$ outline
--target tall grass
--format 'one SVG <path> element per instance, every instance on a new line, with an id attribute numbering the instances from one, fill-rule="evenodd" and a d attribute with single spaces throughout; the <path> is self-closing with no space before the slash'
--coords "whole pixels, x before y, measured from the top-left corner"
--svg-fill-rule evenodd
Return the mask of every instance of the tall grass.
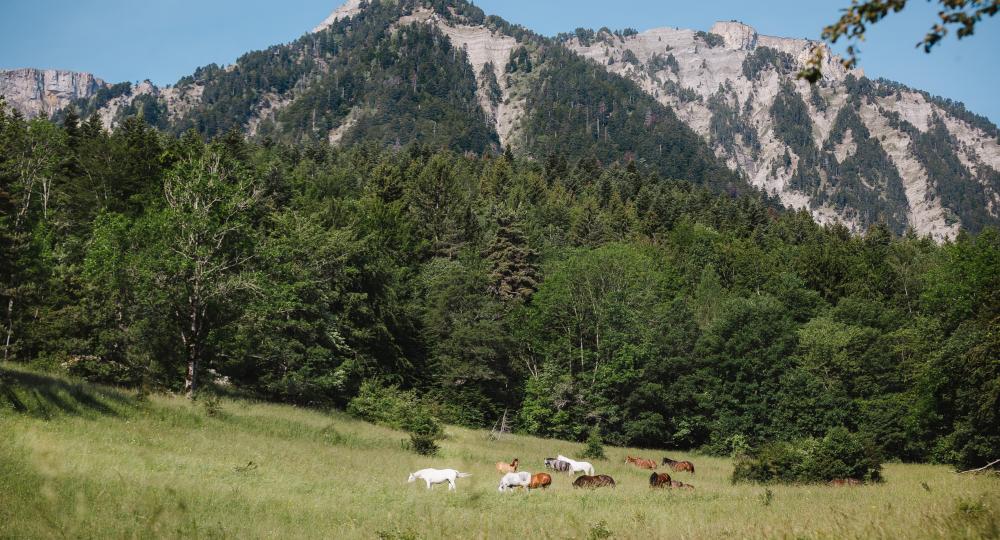
<path id="1" fill-rule="evenodd" d="M 671 457 L 695 461 L 698 475 L 675 474 L 697 488 L 690 492 L 650 491 L 647 472 L 622 464 L 625 453 L 659 459 L 664 452 L 606 447 L 609 460 L 595 462 L 598 473 L 612 475 L 618 482 L 617 489 L 575 491 L 568 476 L 554 474 L 553 487 L 544 492 L 499 494 L 494 462 L 519 457 L 524 470 L 541 471 L 543 458 L 559 454 L 580 455 L 582 444 L 518 436 L 492 441 L 483 432 L 449 427 L 439 455 L 429 459 L 403 450 L 404 433 L 360 422 L 339 413 L 224 399 L 216 415 L 182 398 L 158 395 L 139 401 L 129 393 L 7 368 L 0 384 L 0 538 L 236 537 L 241 538 L 659 538 L 780 537 L 813 538 L 980 538 L 1000 536 L 1000 480 L 986 476 L 960 476 L 942 466 L 888 464 L 882 485 L 858 487 L 732 485 L 730 460 L 671 451 Z M 423 467 L 455 468 L 474 476 L 459 480 L 457 493 L 406 483 L 407 473 Z"/>

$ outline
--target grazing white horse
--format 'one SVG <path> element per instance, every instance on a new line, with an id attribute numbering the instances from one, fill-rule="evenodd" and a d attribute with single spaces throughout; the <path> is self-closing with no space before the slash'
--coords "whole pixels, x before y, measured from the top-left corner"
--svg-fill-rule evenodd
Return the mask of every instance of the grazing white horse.
<path id="1" fill-rule="evenodd" d="M 498 491 L 502 492 L 513 489 L 518 486 L 528 488 L 531 482 L 531 472 L 520 471 L 522 472 L 516 472 L 506 473 L 502 478 L 498 487 Z"/>
<path id="2" fill-rule="evenodd" d="M 578 472 L 583 472 L 588 475 L 592 476 L 595 475 L 594 468 L 591 463 L 583 461 L 577 461 L 559 454 L 557 459 L 568 463 L 570 467 L 568 473 L 572 475 Z"/>
<path id="3" fill-rule="evenodd" d="M 427 489 L 431 489 L 432 485 L 447 482 L 449 483 L 449 491 L 456 490 L 455 478 L 464 478 L 472 475 L 469 473 L 462 473 L 453 469 L 440 469 L 427 468 L 411 473 L 408 479 L 408 483 L 412 483 L 419 479 L 424 480 L 427 485 Z"/>

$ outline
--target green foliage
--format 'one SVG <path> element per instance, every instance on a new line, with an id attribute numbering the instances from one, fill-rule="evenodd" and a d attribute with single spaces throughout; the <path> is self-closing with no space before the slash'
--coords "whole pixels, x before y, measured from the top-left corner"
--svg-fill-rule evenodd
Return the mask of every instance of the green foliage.
<path id="1" fill-rule="evenodd" d="M 724 47 L 724 38 L 720 35 L 709 32 L 700 31 L 696 31 L 694 36 L 704 42 L 709 48 Z"/>
<path id="2" fill-rule="evenodd" d="M 770 443 L 737 460 L 732 477 L 734 482 L 783 483 L 816 483 L 844 479 L 851 479 L 867 482 L 881 482 L 881 462 L 875 451 L 861 436 L 849 432 L 845 427 L 832 428 L 822 439 L 802 439 L 790 442 Z"/>
<path id="3" fill-rule="evenodd" d="M 792 72 L 796 65 L 795 59 L 788 53 L 764 46 L 760 46 L 753 49 L 744 59 L 742 66 L 742 72 L 745 78 L 752 80 L 759 80 L 765 71 L 772 68 L 780 74 L 788 74 Z"/>
<path id="4" fill-rule="evenodd" d="M 583 458 L 590 459 L 603 460 L 607 459 L 603 446 L 603 443 L 599 427 L 594 426 L 590 431 L 586 441 L 586 447 L 581 455 Z"/>
<path id="5" fill-rule="evenodd" d="M 604 163 L 611 163 L 629 156 L 642 164 L 647 164 L 666 178 L 683 178 L 721 190 L 744 193 L 751 190 L 744 180 L 717 161 L 708 146 L 670 110 L 632 84 L 610 74 L 563 47 L 551 47 L 544 50 L 539 70 L 544 74 L 534 81 L 526 101 L 527 116 L 524 120 L 525 151 L 537 157 L 548 156 L 556 153 L 576 157 L 593 157 Z M 564 96 L 575 96 L 568 102 Z"/>
<path id="6" fill-rule="evenodd" d="M 373 380 L 366 380 L 361 386 L 356 397 L 351 400 L 347 407 L 348 413 L 368 421 L 381 424 L 408 432 L 410 437 L 409 446 L 411 450 L 420 455 L 435 455 L 439 449 L 436 441 L 444 437 L 443 428 L 430 409 L 417 395 L 414 391 L 401 391 L 397 385 L 384 386 Z"/>
<path id="7" fill-rule="evenodd" d="M 443 421 L 485 428 L 509 411 L 517 431 L 583 442 L 598 424 L 604 444 L 699 448 L 720 455 L 775 441 L 819 440 L 838 425 L 860 434 L 888 458 L 982 466 L 1000 444 L 993 400 L 996 395 L 998 234 L 991 227 L 942 245 L 896 230 L 891 203 L 869 216 L 887 221 L 858 237 L 841 226 L 819 227 L 805 211 L 789 212 L 721 172 L 706 145 L 671 127 L 670 113 L 642 100 L 621 82 L 596 74 L 598 91 L 580 94 L 575 111 L 551 109 L 570 138 L 552 140 L 542 160 L 470 155 L 418 145 L 387 149 L 378 144 L 334 148 L 326 144 L 248 141 L 232 131 L 207 144 L 193 133 L 177 138 L 159 134 L 138 117 L 127 118 L 113 133 L 68 112 L 61 126 L 0 111 L 0 210 L 0 322 L 6 359 L 124 386 L 178 390 L 193 379 L 228 380 L 234 390 L 261 398 L 309 405 L 350 407 L 357 415 L 411 432 L 413 448 L 431 450 Z M 858 197 L 892 198 L 894 177 L 853 174 L 886 159 L 850 107 L 835 123 L 832 139 L 857 143 L 857 156 L 837 164 L 840 185 Z M 654 164 L 591 139 L 576 149 L 595 154 L 578 160 L 561 142 L 571 143 L 595 123 L 602 99 L 607 107 L 600 126 L 636 127 L 635 145 L 653 150 L 657 136 L 676 159 Z M 751 136 L 736 129 L 745 113 L 718 95 L 712 99 L 716 143 Z M 578 62 L 557 50 L 526 47 L 534 71 L 511 75 L 530 85 L 539 71 Z M 834 151 L 816 148 L 801 127 L 786 125 L 781 135 L 822 160 Z M 778 111 L 789 125 L 807 108 L 796 91 L 785 88 Z M 853 100 L 881 90 L 869 80 L 853 79 Z M 596 86 L 567 76 L 558 92 Z M 410 36 L 418 45 L 433 37 L 419 32 Z M 848 189 L 855 182 L 872 185 L 869 192 Z"/>

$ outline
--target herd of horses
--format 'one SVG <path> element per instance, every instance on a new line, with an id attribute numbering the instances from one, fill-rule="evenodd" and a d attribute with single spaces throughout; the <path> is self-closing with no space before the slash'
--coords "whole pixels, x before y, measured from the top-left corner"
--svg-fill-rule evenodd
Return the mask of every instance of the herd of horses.
<path id="1" fill-rule="evenodd" d="M 609 475 L 597 475 L 593 466 L 590 462 L 574 460 L 560 454 L 554 458 L 544 458 L 544 466 L 554 472 L 563 472 L 570 476 L 583 473 L 573 481 L 574 488 L 587 488 L 616 487 L 616 481 Z M 537 489 L 547 489 L 552 483 L 552 476 L 547 473 L 532 473 L 518 470 L 520 463 L 516 457 L 509 463 L 501 461 L 495 463 L 496 471 L 502 475 L 498 488 L 499 492 L 513 491 L 518 488 L 523 488 L 529 491 Z M 425 481 L 429 490 L 434 484 L 449 483 L 449 492 L 456 489 L 455 479 L 472 476 L 453 469 L 423 469 L 410 474 L 408 481 L 412 483 L 419 479 Z M 692 485 L 673 480 L 670 474 L 653 472 L 648 480 L 651 488 L 695 489 Z M 667 466 L 674 472 L 687 472 L 694 475 L 696 470 L 690 461 L 679 461 L 664 457 L 661 464 Z M 655 460 L 626 456 L 625 463 L 644 469 L 654 470 L 658 467 Z"/>

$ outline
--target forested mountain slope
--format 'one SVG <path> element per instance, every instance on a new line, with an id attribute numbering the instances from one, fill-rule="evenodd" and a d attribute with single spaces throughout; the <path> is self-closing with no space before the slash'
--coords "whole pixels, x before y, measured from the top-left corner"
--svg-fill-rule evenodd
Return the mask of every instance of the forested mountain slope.
<path id="1" fill-rule="evenodd" d="M 708 32 L 663 27 L 640 33 L 580 30 L 560 37 L 571 49 L 642 86 L 646 92 L 676 111 L 680 119 L 709 141 L 716 154 L 749 177 L 752 184 L 780 197 L 788 207 L 808 207 L 819 222 L 841 221 L 858 231 L 877 221 L 887 222 L 896 233 L 910 227 L 938 238 L 953 237 L 960 226 L 975 231 L 1000 217 L 1000 130 L 985 118 L 968 112 L 962 105 L 885 80 L 868 80 L 860 71 L 848 72 L 827 53 L 823 80 L 814 87 L 795 78 L 815 43 L 805 40 L 759 35 L 752 27 L 736 22 L 719 22 Z"/>
<path id="2" fill-rule="evenodd" d="M 353 0 L 340 7 L 310 33 L 293 42 L 244 55 L 231 67 L 205 66 L 171 87 L 94 82 L 74 102 L 84 118 L 96 111 L 108 126 L 140 111 L 151 125 L 176 133 L 192 129 L 213 137 L 234 128 L 252 136 L 291 141 L 326 140 L 339 145 L 371 140 L 383 146 L 403 146 L 415 140 L 460 151 L 497 152 L 504 146 L 541 160 L 559 155 L 570 161 L 591 157 L 603 163 L 634 160 L 666 177 L 687 179 L 729 191 L 742 191 L 751 183 L 792 208 L 807 208 L 820 223 L 840 221 L 856 232 L 882 221 L 899 234 L 909 227 L 938 239 L 953 238 L 961 226 L 975 232 L 1000 217 L 1000 133 L 993 124 L 956 103 L 884 80 L 873 81 L 844 69 L 828 55 L 824 81 L 813 87 L 794 78 L 813 42 L 765 36 L 738 22 L 717 23 L 709 32 L 664 28 L 643 32 L 582 30 L 548 39 L 485 13 L 465 1 L 419 0 L 388 2 Z M 8 101 L 25 113 L 52 114 L 54 105 L 41 106 L 40 94 L 7 83 Z"/>

